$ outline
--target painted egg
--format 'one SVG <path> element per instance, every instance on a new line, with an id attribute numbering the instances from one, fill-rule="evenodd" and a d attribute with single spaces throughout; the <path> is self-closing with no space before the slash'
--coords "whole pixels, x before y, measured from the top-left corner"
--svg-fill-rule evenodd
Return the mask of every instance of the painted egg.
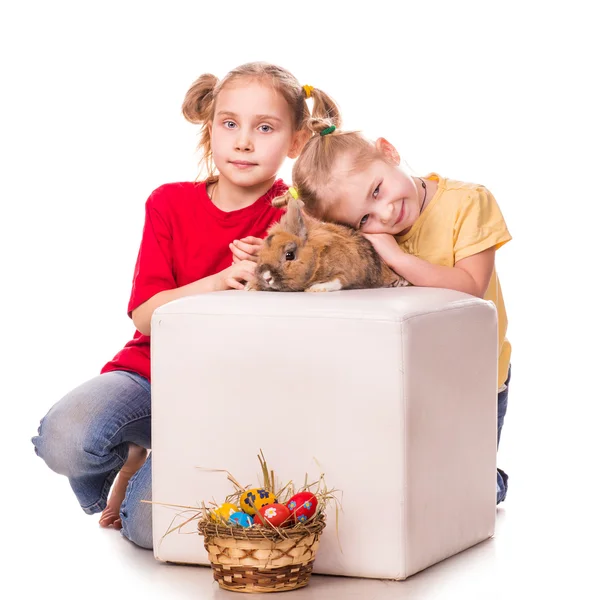
<path id="1" fill-rule="evenodd" d="M 239 512 L 239 508 L 235 504 L 231 503 L 223 503 L 220 507 L 213 511 L 212 517 L 214 521 L 220 521 L 219 517 L 227 522 L 233 513 Z"/>
<path id="2" fill-rule="evenodd" d="M 270 504 L 262 507 L 259 511 L 263 518 L 275 527 L 280 527 L 288 520 L 291 514 L 287 506 L 280 504 Z M 263 525 L 263 522 L 258 514 L 254 516 L 254 525 Z"/>
<path id="3" fill-rule="evenodd" d="M 240 526 L 244 528 L 250 527 L 253 523 L 252 522 L 252 517 L 244 512 L 236 512 L 229 517 L 229 524 L 234 525 Z"/>
<path id="4" fill-rule="evenodd" d="M 242 511 L 250 515 L 255 515 L 257 511 L 265 505 L 277 503 L 275 495 L 263 489 L 256 488 L 246 491 L 240 498 L 240 504 Z"/>
<path id="5" fill-rule="evenodd" d="M 318 501 L 314 494 L 307 491 L 305 492 L 301 492 L 291 497 L 287 504 L 287 506 L 293 516 L 297 521 L 302 523 L 306 521 L 314 515 L 317 509 Z"/>

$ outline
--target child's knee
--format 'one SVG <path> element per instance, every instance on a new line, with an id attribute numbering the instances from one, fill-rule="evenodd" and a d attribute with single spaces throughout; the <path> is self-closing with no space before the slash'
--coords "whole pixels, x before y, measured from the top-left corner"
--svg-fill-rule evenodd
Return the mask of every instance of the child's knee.
<path id="1" fill-rule="evenodd" d="M 89 472 L 90 465 L 99 459 L 99 455 L 102 454 L 101 443 L 97 436 L 98 430 L 94 428 L 90 413 L 84 402 L 65 402 L 69 397 L 65 397 L 62 401 L 55 405 L 41 421 L 38 430 L 38 435 L 32 438 L 36 454 L 42 458 L 53 471 L 71 478 L 81 476 Z"/>

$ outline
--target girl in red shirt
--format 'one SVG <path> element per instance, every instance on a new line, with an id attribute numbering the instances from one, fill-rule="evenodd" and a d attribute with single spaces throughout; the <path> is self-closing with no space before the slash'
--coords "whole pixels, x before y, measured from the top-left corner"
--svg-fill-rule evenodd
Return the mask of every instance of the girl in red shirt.
<path id="1" fill-rule="evenodd" d="M 306 100 L 313 98 L 312 116 L 339 120 L 339 111 L 334 101 L 323 92 L 310 86 L 302 86 L 289 71 L 267 63 L 249 63 L 233 70 L 221 81 L 208 73 L 198 78 L 187 92 L 182 109 L 185 119 L 201 126 L 200 152 L 208 177 L 205 181 L 165 184 L 154 191 L 146 202 L 143 234 L 135 268 L 128 312 L 136 328 L 134 338 L 103 367 L 100 375 L 74 389 L 50 409 L 41 422 L 37 435 L 32 439 L 36 452 L 53 470 L 66 476 L 85 513 L 92 514 L 102 511 L 100 525 L 120 529 L 125 537 L 142 547 L 152 548 L 151 505 L 139 501 L 151 499 L 150 378 L 150 332 L 152 312 L 164 304 L 184 296 L 229 289 L 242 289 L 255 269 L 255 257 L 269 226 L 280 219 L 283 210 L 271 206 L 271 200 L 287 191 L 287 186 L 276 175 L 286 157 L 295 158 L 311 135 L 306 125 L 311 115 Z"/>

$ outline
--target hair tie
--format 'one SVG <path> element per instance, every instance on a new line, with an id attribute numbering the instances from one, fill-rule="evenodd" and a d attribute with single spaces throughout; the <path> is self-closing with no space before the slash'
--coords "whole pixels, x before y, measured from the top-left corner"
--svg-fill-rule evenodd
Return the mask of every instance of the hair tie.
<path id="1" fill-rule="evenodd" d="M 328 127 L 320 132 L 320 135 L 323 136 L 332 133 L 336 130 L 336 126 L 334 125 L 332 125 Z"/>
<path id="2" fill-rule="evenodd" d="M 289 193 L 296 201 L 298 198 L 298 192 L 296 188 L 295 187 L 291 187 L 287 189 Z"/>
<path id="3" fill-rule="evenodd" d="M 314 87 L 309 85 L 304 85 L 303 87 L 303 91 L 304 89 L 306 99 L 310 98 L 311 96 L 312 91 L 314 90 Z"/>

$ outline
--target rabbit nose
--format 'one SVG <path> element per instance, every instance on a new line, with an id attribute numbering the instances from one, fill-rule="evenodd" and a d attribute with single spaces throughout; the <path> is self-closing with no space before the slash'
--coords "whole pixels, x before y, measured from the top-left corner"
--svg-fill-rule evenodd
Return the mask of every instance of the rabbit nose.
<path id="1" fill-rule="evenodd" d="M 273 278 L 270 271 L 266 270 L 268 271 L 264 271 L 261 275 L 264 281 L 269 285 L 271 285 L 273 281 Z"/>

